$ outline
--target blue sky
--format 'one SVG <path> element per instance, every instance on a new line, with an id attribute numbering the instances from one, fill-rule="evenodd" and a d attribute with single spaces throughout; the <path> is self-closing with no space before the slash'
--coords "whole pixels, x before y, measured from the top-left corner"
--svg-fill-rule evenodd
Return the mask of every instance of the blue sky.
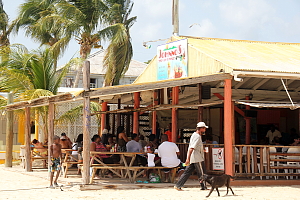
<path id="1" fill-rule="evenodd" d="M 179 0 L 180 10 L 180 27 L 179 34 L 201 37 L 206 37 L 249 40 L 300 43 L 300 0 Z M 172 0 L 134 0 L 134 7 L 132 12 L 132 16 L 137 16 L 137 20 L 131 30 L 134 54 L 134 59 L 142 62 L 147 61 L 156 55 L 156 46 L 164 42 L 147 43 L 152 45 L 151 49 L 147 49 L 142 46 L 143 42 L 152 40 L 165 39 L 169 38 L 172 33 L 171 16 Z M 25 0 L 3 0 L 5 10 L 9 15 L 12 20 L 17 16 L 17 8 Z M 17 35 L 12 35 L 11 40 L 12 43 L 22 43 L 30 49 L 39 47 L 31 39 L 24 36 L 24 32 L 21 32 Z M 79 45 L 73 40 L 62 59 L 61 57 L 59 64 L 63 64 L 69 60 L 73 55 L 78 56 Z M 189 27 L 196 22 L 196 25 Z"/>

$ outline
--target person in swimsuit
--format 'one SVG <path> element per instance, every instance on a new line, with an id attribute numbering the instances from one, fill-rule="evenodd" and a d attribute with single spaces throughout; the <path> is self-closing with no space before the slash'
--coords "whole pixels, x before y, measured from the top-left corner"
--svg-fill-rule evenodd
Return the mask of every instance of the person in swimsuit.
<path id="1" fill-rule="evenodd" d="M 40 153 L 38 154 L 43 157 L 46 157 L 48 152 L 47 149 L 42 145 L 44 144 L 40 142 L 36 139 L 35 138 L 32 142 L 32 145 L 34 145 L 35 150 Z"/>
<path id="2" fill-rule="evenodd" d="M 50 171 L 50 188 L 58 187 L 57 180 L 59 176 L 61 168 L 61 154 L 62 156 L 61 150 L 60 137 L 58 136 L 54 136 L 53 141 L 53 143 L 50 148 L 50 157 L 51 159 L 49 171 Z M 53 180 L 54 174 L 56 170 L 56 176 L 54 182 Z M 53 185 L 54 183 L 54 187 Z"/>

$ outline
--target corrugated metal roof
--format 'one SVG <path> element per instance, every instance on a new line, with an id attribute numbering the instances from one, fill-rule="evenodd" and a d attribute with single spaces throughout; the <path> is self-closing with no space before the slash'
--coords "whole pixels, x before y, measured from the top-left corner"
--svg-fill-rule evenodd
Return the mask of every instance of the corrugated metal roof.
<path id="1" fill-rule="evenodd" d="M 195 38 L 187 37 L 189 44 L 193 46 L 203 53 L 212 57 L 216 59 L 235 70 L 258 71 L 283 72 L 300 73 L 300 57 L 299 59 L 300 51 L 300 43 L 290 43 L 268 42 L 253 41 L 243 40 L 221 39 L 209 38 Z"/>
<path id="2" fill-rule="evenodd" d="M 298 43 L 264 42 L 260 41 L 236 40 L 230 39 L 206 38 L 199 38 L 183 36 L 179 37 L 173 37 L 173 41 L 188 38 L 188 76 L 193 77 L 216 74 L 220 72 L 230 73 L 233 71 L 253 71 L 258 72 L 262 71 L 269 72 L 300 73 L 300 44 Z M 152 62 L 148 66 L 144 73 L 139 76 L 135 82 L 139 83 L 156 81 L 157 67 L 156 59 L 154 58 Z"/>

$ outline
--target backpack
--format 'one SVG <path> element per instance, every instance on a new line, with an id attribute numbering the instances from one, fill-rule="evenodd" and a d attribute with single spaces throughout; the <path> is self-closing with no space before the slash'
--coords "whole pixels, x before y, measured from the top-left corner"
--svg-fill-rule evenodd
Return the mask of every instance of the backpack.
<path id="1" fill-rule="evenodd" d="M 152 173 L 149 175 L 149 182 L 152 183 L 161 183 L 161 180 L 158 174 Z"/>

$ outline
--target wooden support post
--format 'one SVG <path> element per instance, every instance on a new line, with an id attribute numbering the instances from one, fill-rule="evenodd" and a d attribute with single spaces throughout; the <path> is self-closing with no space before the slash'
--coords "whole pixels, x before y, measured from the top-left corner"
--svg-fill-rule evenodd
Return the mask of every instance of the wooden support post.
<path id="1" fill-rule="evenodd" d="M 139 134 L 139 112 L 134 112 L 133 115 L 133 133 L 138 134 Z M 140 107 L 140 92 L 135 92 L 134 95 L 134 109 L 136 109 Z"/>
<path id="2" fill-rule="evenodd" d="M 177 139 L 178 131 L 177 121 L 178 117 L 177 118 L 178 111 L 177 113 L 177 108 L 172 108 L 172 139 L 171 141 L 175 143 L 176 143 Z M 172 105 L 177 105 L 179 102 L 179 86 L 177 86 L 172 88 Z"/>
<path id="3" fill-rule="evenodd" d="M 101 136 L 102 134 L 102 133 L 106 126 L 106 114 L 101 114 Z M 102 111 L 107 111 L 108 109 L 107 102 L 102 102 Z"/>
<path id="4" fill-rule="evenodd" d="M 119 112 L 117 115 L 117 127 L 121 126 L 121 115 Z M 121 109 L 121 100 L 119 97 L 118 102 L 118 109 Z"/>
<path id="5" fill-rule="evenodd" d="M 198 94 L 199 98 L 198 100 L 200 105 L 202 102 L 202 85 L 200 82 L 198 85 L 197 83 L 198 89 Z M 198 122 L 202 122 L 203 120 L 203 108 L 204 107 L 200 106 L 198 108 Z"/>
<path id="6" fill-rule="evenodd" d="M 54 130 L 54 124 L 55 110 L 54 103 L 49 103 L 48 114 L 48 155 L 49 155 L 51 155 L 51 145 L 53 144 Z M 50 169 L 51 159 L 51 157 L 49 156 L 48 159 L 48 169 Z"/>
<path id="7" fill-rule="evenodd" d="M 250 144 L 251 136 L 251 118 L 249 117 L 245 117 L 246 127 L 246 133 L 245 140 L 245 144 L 248 145 Z M 246 108 L 246 110 L 250 110 L 250 106 L 247 105 Z M 250 99 L 249 96 L 245 96 L 247 97 L 244 99 L 248 100 Z"/>
<path id="8" fill-rule="evenodd" d="M 6 118 L 6 148 L 5 163 L 5 167 L 12 167 L 12 162 L 13 158 L 12 154 L 13 146 L 13 111 L 7 111 Z M 9 104 L 13 103 L 13 93 L 9 93 L 8 95 L 7 102 Z"/>
<path id="9" fill-rule="evenodd" d="M 154 111 L 152 113 L 152 134 L 157 134 L 157 113 L 158 112 Z M 157 105 L 158 103 L 158 98 L 157 100 L 158 96 L 158 93 L 155 89 L 153 92 L 153 106 Z"/>
<path id="10" fill-rule="evenodd" d="M 83 155 L 83 164 L 82 179 L 82 183 L 85 184 L 89 184 L 90 174 L 90 131 L 91 123 L 90 102 L 90 96 L 85 93 L 84 94 L 84 98 L 83 117 L 83 149 L 84 149 L 82 153 Z M 83 75 L 83 85 L 85 92 L 91 90 L 90 89 L 90 64 L 89 60 L 84 62 Z"/>
<path id="11" fill-rule="evenodd" d="M 233 120 L 232 92 L 232 80 L 230 79 L 225 79 L 224 94 L 224 135 L 225 161 L 225 173 L 233 176 L 233 172 L 234 172 L 233 168 L 234 164 L 233 153 Z"/>
<path id="12" fill-rule="evenodd" d="M 31 141 L 30 120 L 30 107 L 25 107 L 25 171 L 30 172 L 32 171 L 31 160 L 31 150 L 30 145 Z"/>
<path id="13" fill-rule="evenodd" d="M 39 137 L 39 130 L 38 132 L 39 128 L 39 124 L 38 126 L 39 120 L 39 115 L 37 111 L 35 111 L 35 125 L 34 123 L 35 127 L 35 139 L 37 139 L 38 141 Z"/>

